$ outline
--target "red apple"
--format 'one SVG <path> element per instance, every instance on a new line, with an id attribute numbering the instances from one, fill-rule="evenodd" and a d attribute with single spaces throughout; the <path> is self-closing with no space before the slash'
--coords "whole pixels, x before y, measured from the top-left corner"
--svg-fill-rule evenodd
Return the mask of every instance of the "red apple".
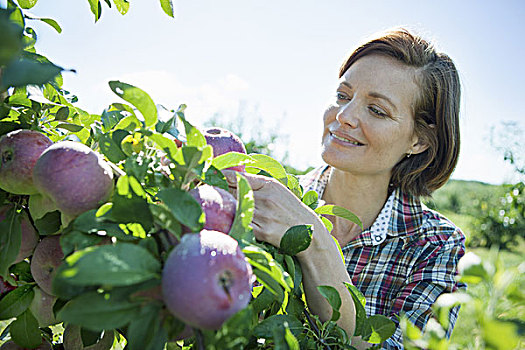
<path id="1" fill-rule="evenodd" d="M 54 144 L 45 150 L 36 162 L 33 172 L 33 180 L 36 188 L 44 195 L 50 198 L 61 212 L 70 217 L 75 217 L 84 212 L 96 208 L 110 198 L 113 188 L 113 171 L 100 155 L 82 143 L 69 141 L 63 141 Z"/>
<path id="2" fill-rule="evenodd" d="M 204 229 L 222 232 L 228 234 L 234 221 L 236 210 L 236 206 L 237 202 L 234 196 L 228 192 L 218 187 L 205 184 L 188 191 L 200 204 L 205 214 L 205 222 Z"/>
<path id="3" fill-rule="evenodd" d="M 236 240 L 226 234 L 216 231 L 203 230 L 199 233 L 184 235 L 179 244 L 172 250 L 163 269 L 162 282 L 163 299 L 168 309 L 173 315 L 192 327 L 204 329 L 219 329 L 225 320 L 248 305 L 251 298 L 251 288 L 253 277 L 251 266 L 247 262 Z"/>
<path id="4" fill-rule="evenodd" d="M 17 257 L 13 263 L 17 263 L 21 261 L 30 256 L 33 252 L 38 242 L 39 236 L 37 232 L 33 226 L 26 212 L 22 210 L 21 215 L 21 245 Z M 7 211 L 13 207 L 13 205 L 5 205 L 0 208 L 0 222 L 4 220 L 6 215 Z"/>
<path id="5" fill-rule="evenodd" d="M 38 192 L 33 183 L 32 175 L 34 166 L 37 160 L 44 150 L 53 143 L 47 136 L 37 131 L 29 130 L 16 130 L 3 135 L 0 139 L 0 188 L 8 192 L 16 194 L 34 194 Z"/>
<path id="6" fill-rule="evenodd" d="M 55 235 L 51 236 L 47 236 L 41 240 L 36 247 L 32 258 L 30 267 L 32 276 L 39 287 L 46 293 L 53 296 L 52 287 L 52 281 L 56 272 L 57 267 L 60 265 L 64 257 L 60 243 L 60 235 Z"/>
<path id="7" fill-rule="evenodd" d="M 246 149 L 241 139 L 236 135 L 230 131 L 222 128 L 216 127 L 211 127 L 203 131 L 203 134 L 207 142 L 213 149 L 213 155 L 214 157 L 230 152 L 237 152 L 247 154 Z M 233 166 L 235 167 L 228 168 L 228 170 L 233 170 L 241 172 L 245 171 L 245 165 Z"/>

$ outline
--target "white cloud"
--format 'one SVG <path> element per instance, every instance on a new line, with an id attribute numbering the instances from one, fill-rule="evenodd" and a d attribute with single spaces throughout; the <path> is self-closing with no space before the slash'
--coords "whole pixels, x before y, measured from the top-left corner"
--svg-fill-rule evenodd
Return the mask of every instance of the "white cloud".
<path id="1" fill-rule="evenodd" d="M 217 80 L 205 82 L 199 85 L 191 85 L 181 81 L 176 75 L 170 72 L 153 70 L 126 74 L 118 77 L 111 77 L 101 80 L 105 82 L 88 88 L 84 90 L 85 96 L 81 96 L 80 106 L 89 110 L 99 113 L 111 103 L 116 102 L 122 102 L 119 97 L 111 93 L 106 82 L 113 80 L 119 80 L 138 87 L 147 92 L 152 98 L 156 104 L 161 104 L 169 109 L 176 109 L 181 104 L 187 104 L 186 116 L 192 123 L 199 125 L 217 113 L 228 115 L 236 115 L 240 104 L 249 88 L 248 82 L 238 76 L 231 74 L 225 76 Z M 100 91 L 108 91 L 103 93 Z"/>

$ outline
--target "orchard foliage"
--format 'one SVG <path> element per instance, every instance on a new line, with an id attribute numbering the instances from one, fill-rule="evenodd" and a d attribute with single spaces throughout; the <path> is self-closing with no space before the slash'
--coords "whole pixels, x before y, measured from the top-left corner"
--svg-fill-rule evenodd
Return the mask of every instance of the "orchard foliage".
<path id="1" fill-rule="evenodd" d="M 325 323 L 308 311 L 302 286 L 302 272 L 295 255 L 309 246 L 313 230 L 307 225 L 291 227 L 284 236 L 279 249 L 255 240 L 250 226 L 254 209 L 253 193 L 248 182 L 240 172 L 237 176 L 236 214 L 228 234 L 236 240 L 257 281 L 252 288 L 250 303 L 224 322 L 218 330 L 193 329 L 169 312 L 159 292 L 164 265 L 171 251 L 182 238 L 184 227 L 195 233 L 203 229 L 206 217 L 201 206 L 189 192 L 205 184 L 228 190 L 222 169 L 243 165 L 248 173 L 261 173 L 283 184 L 320 215 L 336 215 L 361 223 L 352 213 L 336 206 L 320 206 L 315 192 L 304 193 L 296 177 L 287 173 L 281 164 L 269 156 L 231 152 L 215 157 L 202 132 L 186 119 L 184 105 L 170 110 L 170 119 L 159 119 L 159 108 L 145 91 L 128 83 L 111 81 L 108 88 L 120 98 L 99 114 L 92 114 L 75 106 L 77 98 L 62 87 L 62 69 L 35 51 L 36 32 L 29 26 L 32 20 L 40 20 L 61 31 L 60 25 L 50 18 L 34 18 L 25 12 L 37 2 L 27 0 L 9 1 L 6 9 L 0 9 L 0 80 L 0 137 L 18 129 L 30 129 L 48 136 L 55 145 L 63 141 L 80 143 L 99 157 L 112 174 L 114 188 L 109 196 L 87 211 L 70 213 L 56 205 L 57 199 L 41 193 L 28 195 L 0 191 L 0 203 L 8 205 L 0 223 L 0 273 L 1 279 L 0 320 L 7 320 L 8 326 L 0 336 L 26 348 L 56 346 L 62 341 L 65 349 L 76 349 L 97 343 L 98 348 L 107 348 L 117 342 L 131 349 L 170 349 L 196 347 L 209 349 L 260 348 L 295 349 L 352 348 L 350 336 L 335 323 L 340 317 L 341 298 L 333 286 L 320 286 L 319 290 L 333 308 L 333 317 Z M 393 334 L 394 323 L 380 314 L 368 318 L 364 312 L 364 298 L 354 286 L 347 285 L 358 310 L 356 334 L 377 345 Z M 22 226 L 25 222 L 37 231 L 40 242 L 22 261 L 16 262 L 23 242 Z M 104 0 L 124 15 L 130 6 L 127 0 Z M 102 1 L 88 0 L 96 22 L 102 13 Z M 76 194 L 86 190 L 86 181 L 79 181 L 69 192 Z M 171 1 L 161 0 L 162 10 L 173 17 Z M 72 177 L 61 181 L 71 186 Z M 55 168 L 51 162 L 47 170 Z M 329 230 L 329 221 L 323 218 Z"/>

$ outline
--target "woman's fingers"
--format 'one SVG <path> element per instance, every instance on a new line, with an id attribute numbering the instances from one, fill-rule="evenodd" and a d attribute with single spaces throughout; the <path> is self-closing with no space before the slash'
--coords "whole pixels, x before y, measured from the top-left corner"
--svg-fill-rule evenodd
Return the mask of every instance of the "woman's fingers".
<path id="1" fill-rule="evenodd" d="M 245 177 L 248 181 L 253 191 L 259 190 L 267 183 L 272 181 L 268 178 L 263 176 L 246 173 L 240 174 Z M 237 188 L 237 176 L 236 178 L 237 171 L 227 170 L 222 171 L 231 190 Z"/>

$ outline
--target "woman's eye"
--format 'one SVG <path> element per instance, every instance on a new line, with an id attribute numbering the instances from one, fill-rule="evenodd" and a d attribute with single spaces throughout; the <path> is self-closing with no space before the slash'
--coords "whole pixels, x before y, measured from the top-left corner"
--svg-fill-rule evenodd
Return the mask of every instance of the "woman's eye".
<path id="1" fill-rule="evenodd" d="M 338 91 L 336 95 L 338 100 L 348 100 L 350 99 L 349 96 L 343 93 L 339 92 Z"/>
<path id="2" fill-rule="evenodd" d="M 369 109 L 371 112 L 377 116 L 382 117 L 387 117 L 387 114 L 380 109 L 374 106 L 370 106 Z"/>

